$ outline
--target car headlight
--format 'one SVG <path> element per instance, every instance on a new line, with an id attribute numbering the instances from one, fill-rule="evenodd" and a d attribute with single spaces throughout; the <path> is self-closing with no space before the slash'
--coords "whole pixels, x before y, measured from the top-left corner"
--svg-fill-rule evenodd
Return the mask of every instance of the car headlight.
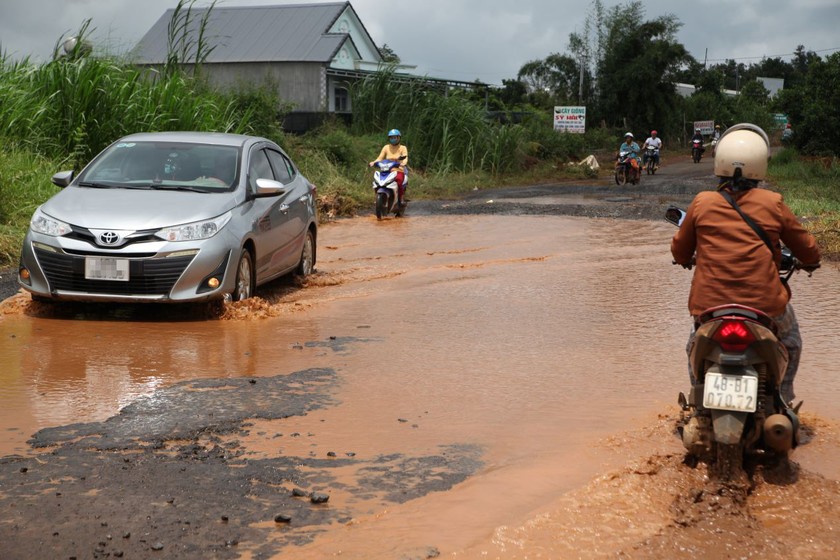
<path id="1" fill-rule="evenodd" d="M 72 232 L 72 228 L 68 224 L 44 214 L 39 208 L 34 213 L 31 219 L 30 227 L 34 232 L 56 237 L 65 235 Z"/>
<path id="2" fill-rule="evenodd" d="M 228 212 L 215 218 L 181 225 L 164 228 L 156 232 L 156 236 L 167 241 L 186 241 L 207 239 L 218 233 L 228 222 L 231 216 L 231 212 Z"/>

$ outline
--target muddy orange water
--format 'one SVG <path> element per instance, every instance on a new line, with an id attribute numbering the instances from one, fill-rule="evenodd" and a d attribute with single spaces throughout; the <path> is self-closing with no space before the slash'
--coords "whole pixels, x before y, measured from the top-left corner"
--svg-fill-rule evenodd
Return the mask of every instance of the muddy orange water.
<path id="1" fill-rule="evenodd" d="M 354 219 L 325 225 L 320 231 L 317 273 L 300 288 L 283 283 L 258 290 L 259 299 L 229 306 L 222 317 L 176 316 L 170 310 L 76 307 L 67 312 L 33 304 L 21 293 L 0 306 L 0 455 L 33 453 L 24 442 L 39 428 L 107 419 L 133 400 L 177 381 L 198 377 L 270 376 L 312 367 L 333 367 L 340 377 L 336 406 L 272 423 L 286 431 L 309 434 L 280 449 L 259 438 L 259 428 L 243 443 L 252 454 L 351 452 L 361 456 L 436 450 L 440 444 L 455 442 L 482 447 L 484 467 L 455 488 L 396 505 L 332 494 L 332 501 L 354 510 L 353 520 L 330 527 L 309 544 L 283 553 L 288 558 L 710 558 L 835 558 L 840 545 L 838 420 L 840 416 L 840 354 L 836 321 L 840 314 L 840 272 L 829 264 L 809 278 L 802 272 L 791 281 L 805 344 L 796 391 L 805 402 L 803 420 L 810 436 L 792 455 L 800 468 L 793 481 L 759 483 L 744 503 L 708 488 L 703 469 L 682 465 L 682 447 L 672 432 L 677 393 L 687 384 L 683 346 L 690 326 L 685 306 L 691 273 L 672 265 L 667 247 L 674 228 L 666 223 L 544 216 L 412 216 L 403 220 Z M 339 353 L 311 343 L 332 337 L 359 339 Z"/>

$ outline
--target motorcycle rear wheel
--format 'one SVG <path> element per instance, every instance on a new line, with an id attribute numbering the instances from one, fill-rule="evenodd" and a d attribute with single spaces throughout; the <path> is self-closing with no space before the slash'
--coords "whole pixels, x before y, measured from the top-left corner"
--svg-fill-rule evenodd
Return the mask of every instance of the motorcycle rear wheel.
<path id="1" fill-rule="evenodd" d="M 722 482 L 743 482 L 746 478 L 746 472 L 744 471 L 743 452 L 743 448 L 741 444 L 728 444 L 716 443 L 714 462 L 710 467 L 710 476 Z"/>
<path id="2" fill-rule="evenodd" d="M 626 168 L 622 166 L 615 169 L 615 181 L 617 185 L 622 186 L 626 184 L 627 180 Z"/>
<path id="3" fill-rule="evenodd" d="M 375 209 L 375 213 L 377 220 L 381 220 L 387 213 L 388 203 L 388 197 L 386 193 L 382 192 L 378 192 L 376 195 Z"/>

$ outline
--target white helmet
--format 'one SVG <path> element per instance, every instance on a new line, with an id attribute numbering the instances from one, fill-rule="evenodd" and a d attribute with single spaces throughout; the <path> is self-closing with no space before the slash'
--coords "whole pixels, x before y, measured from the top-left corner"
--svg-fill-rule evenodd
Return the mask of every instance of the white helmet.
<path id="1" fill-rule="evenodd" d="M 762 180 L 766 177 L 769 155 L 769 140 L 767 134 L 758 126 L 747 123 L 742 123 L 730 127 L 722 134 L 717 142 L 714 159 L 714 174 L 719 177 L 736 177 L 736 169 L 740 169 L 740 177 L 758 181 Z"/>
<path id="2" fill-rule="evenodd" d="M 626 132 L 624 136 L 624 138 L 631 137 L 629 138 L 634 138 L 634 135 L 630 132 Z"/>

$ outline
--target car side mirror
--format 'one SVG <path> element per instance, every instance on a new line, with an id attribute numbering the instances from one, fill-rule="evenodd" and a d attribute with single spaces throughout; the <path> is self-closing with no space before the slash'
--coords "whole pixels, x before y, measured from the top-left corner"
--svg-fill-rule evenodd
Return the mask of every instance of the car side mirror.
<path id="1" fill-rule="evenodd" d="M 665 220 L 679 227 L 682 223 L 686 215 L 686 212 L 679 208 L 674 206 L 670 206 L 666 211 L 665 216 Z"/>
<path id="2" fill-rule="evenodd" d="M 275 180 L 263 178 L 258 178 L 256 181 L 256 190 L 255 197 L 261 197 L 278 196 L 286 193 L 285 185 Z"/>
<path id="3" fill-rule="evenodd" d="M 53 175 L 51 179 L 52 183 L 59 187 L 63 188 L 69 185 L 72 181 L 74 177 L 74 171 L 64 171 L 58 172 Z"/>

